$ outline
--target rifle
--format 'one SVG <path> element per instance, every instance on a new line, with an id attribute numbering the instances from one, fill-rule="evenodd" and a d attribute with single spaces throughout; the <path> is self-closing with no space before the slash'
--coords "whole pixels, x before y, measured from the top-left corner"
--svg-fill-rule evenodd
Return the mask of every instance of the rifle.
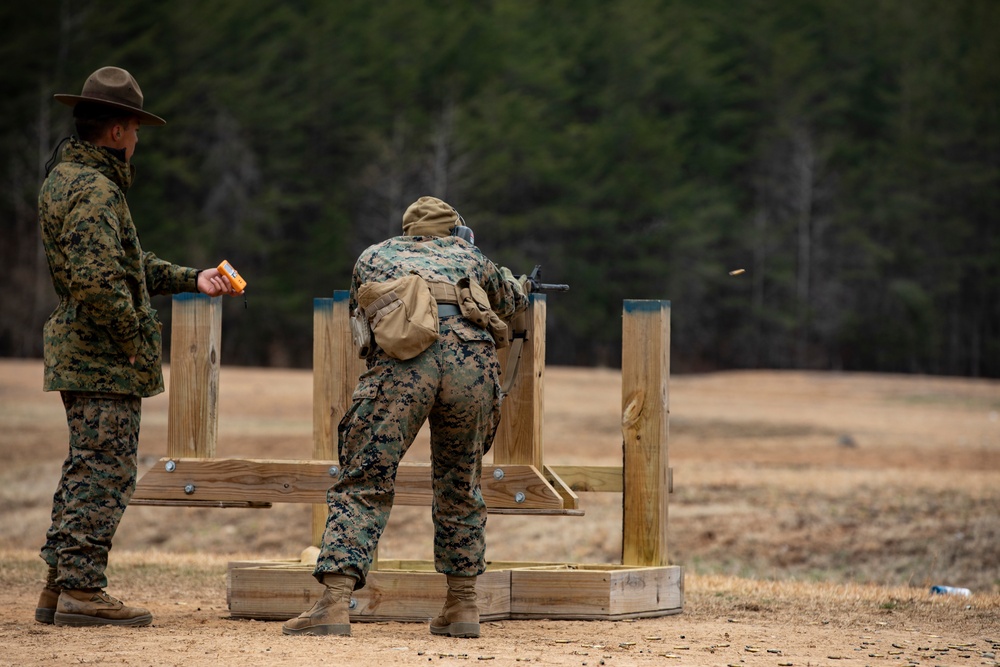
<path id="1" fill-rule="evenodd" d="M 541 274 L 541 265 L 535 265 L 531 273 L 527 277 L 527 284 L 531 286 L 528 293 L 555 291 L 569 291 L 569 284 L 564 284 L 544 283 L 540 282 Z"/>
<path id="2" fill-rule="evenodd" d="M 508 353 L 508 361 L 501 389 L 501 396 L 506 396 L 512 389 L 517 376 L 517 372 L 524 344 L 527 339 L 527 309 L 514 315 L 510 323 L 510 349 Z M 526 276 L 525 287 L 527 293 L 546 292 L 564 292 L 569 290 L 569 284 L 541 283 L 541 265 L 535 265 L 531 273 Z"/>
<path id="3" fill-rule="evenodd" d="M 501 389 L 501 397 L 506 396 L 511 390 L 515 381 L 524 343 L 527 338 L 527 321 L 526 310 L 514 315 L 509 325 L 510 335 L 510 349 L 508 355 L 508 363 Z M 541 283 L 541 265 L 535 265 L 531 273 L 527 275 L 524 285 L 527 293 L 555 291 L 569 291 L 569 284 Z M 451 234 L 460 238 L 475 246 L 475 236 L 473 230 L 465 224 L 464 219 L 459 215 L 458 224 L 451 230 Z"/>

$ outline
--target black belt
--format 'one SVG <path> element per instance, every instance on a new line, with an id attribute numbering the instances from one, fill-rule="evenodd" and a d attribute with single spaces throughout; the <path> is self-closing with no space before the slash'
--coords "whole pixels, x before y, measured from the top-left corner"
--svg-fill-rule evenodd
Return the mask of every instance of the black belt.
<path id="1" fill-rule="evenodd" d="M 439 318 L 451 316 L 461 315 L 461 310 L 456 304 L 445 304 L 439 303 L 437 307 L 438 309 L 438 314 Z"/>

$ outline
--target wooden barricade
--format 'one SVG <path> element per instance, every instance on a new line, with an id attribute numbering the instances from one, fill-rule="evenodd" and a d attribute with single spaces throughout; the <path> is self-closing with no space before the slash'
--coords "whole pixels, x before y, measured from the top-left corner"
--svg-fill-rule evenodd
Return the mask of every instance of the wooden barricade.
<path id="1" fill-rule="evenodd" d="M 623 309 L 622 412 L 623 466 L 547 465 L 544 460 L 542 445 L 546 296 L 537 293 L 530 298 L 528 331 L 513 390 L 506 398 L 493 450 L 493 464 L 484 466 L 482 488 L 490 513 L 582 515 L 578 493 L 615 492 L 623 494 L 622 565 L 547 563 L 493 563 L 480 582 L 482 618 L 575 618 L 610 619 L 677 614 L 683 610 L 683 572 L 679 566 L 669 566 L 666 535 L 671 473 L 668 462 L 670 304 L 665 301 L 625 301 Z M 348 292 L 336 291 L 332 299 L 314 299 L 313 459 L 306 460 L 216 459 L 221 301 L 200 295 L 179 295 L 174 298 L 168 453 L 140 481 L 132 501 L 138 504 L 231 507 L 267 507 L 274 502 L 313 504 L 312 545 L 320 544 L 327 517 L 326 492 L 339 472 L 336 425 L 348 409 L 358 376 L 366 369 L 362 360 L 358 359 L 349 333 Z M 228 601 L 233 617 L 271 619 L 290 618 L 310 606 L 323 589 L 311 576 L 312 563 L 297 561 L 256 561 L 230 564 Z M 352 620 L 426 620 L 429 593 L 443 578 L 433 573 L 432 562 L 376 560 L 367 587 L 356 592 Z M 430 505 L 430 465 L 402 463 L 396 480 L 397 504 Z M 507 351 L 500 352 L 502 370 L 508 370 Z M 437 607 L 444 594 L 432 596 Z M 384 604 L 389 590 L 394 603 Z"/>

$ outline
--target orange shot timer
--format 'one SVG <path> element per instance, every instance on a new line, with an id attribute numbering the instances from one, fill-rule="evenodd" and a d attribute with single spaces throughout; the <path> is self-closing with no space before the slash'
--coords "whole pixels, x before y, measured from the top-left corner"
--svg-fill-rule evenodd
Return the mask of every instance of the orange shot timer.
<path id="1" fill-rule="evenodd" d="M 228 279 L 232 287 L 234 292 L 238 293 L 244 291 L 247 284 L 245 280 L 240 276 L 238 272 L 227 260 L 223 260 L 217 267 L 218 271 Z"/>

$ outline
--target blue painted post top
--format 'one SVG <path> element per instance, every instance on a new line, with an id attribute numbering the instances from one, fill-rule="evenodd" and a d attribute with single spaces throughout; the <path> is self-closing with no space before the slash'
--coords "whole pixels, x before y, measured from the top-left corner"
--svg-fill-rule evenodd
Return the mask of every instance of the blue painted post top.
<path id="1" fill-rule="evenodd" d="M 657 312 L 670 308 L 670 300 L 625 300 L 623 307 L 624 313 L 644 313 Z"/>
<path id="2" fill-rule="evenodd" d="M 184 292 L 173 295 L 173 300 L 182 302 L 186 301 L 207 300 L 217 299 L 221 300 L 222 296 L 210 297 L 206 294 L 190 292 Z"/>

